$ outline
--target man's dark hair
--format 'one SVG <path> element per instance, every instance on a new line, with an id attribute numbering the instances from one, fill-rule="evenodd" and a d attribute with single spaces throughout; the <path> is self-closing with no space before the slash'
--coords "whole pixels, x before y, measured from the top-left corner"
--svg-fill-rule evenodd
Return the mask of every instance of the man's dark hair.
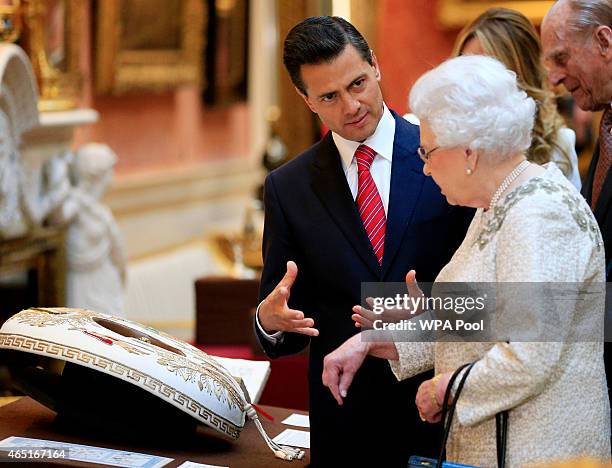
<path id="1" fill-rule="evenodd" d="M 299 70 L 303 64 L 316 64 L 333 60 L 342 53 L 348 44 L 353 45 L 365 61 L 372 65 L 372 54 L 367 42 L 358 30 L 350 23 L 342 18 L 334 16 L 319 16 L 307 18 L 292 28 L 284 41 L 283 61 L 293 83 L 303 94 L 308 95 Z"/>

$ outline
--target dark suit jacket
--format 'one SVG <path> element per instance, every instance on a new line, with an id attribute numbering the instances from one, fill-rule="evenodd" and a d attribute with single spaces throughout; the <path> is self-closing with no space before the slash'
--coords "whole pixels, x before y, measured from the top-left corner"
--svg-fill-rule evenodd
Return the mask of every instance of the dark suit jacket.
<path id="1" fill-rule="evenodd" d="M 606 282 L 612 282 L 612 177 L 609 171 L 605 180 L 594 210 L 594 214 L 600 228 L 604 243 L 606 264 Z M 588 204 L 591 205 L 594 176 L 600 154 L 598 140 L 589 168 L 587 176 L 583 183 L 582 194 L 585 198 Z M 604 358 L 608 388 L 609 397 L 612 402 L 612 343 L 604 342 Z M 607 294 L 606 299 L 605 329 L 604 333 L 606 338 L 612 336 L 612 299 Z"/>
<path id="2" fill-rule="evenodd" d="M 612 181 L 612 177 L 608 172 L 594 211 L 594 214 L 601 231 L 605 247 L 606 269 L 606 281 L 612 281 Z M 585 198 L 588 204 L 591 205 L 592 196 L 593 182 L 595 171 L 599 158 L 599 143 L 598 141 L 590 164 L 588 173 L 582 188 L 582 194 Z"/>
<path id="3" fill-rule="evenodd" d="M 321 334 L 312 340 L 300 334 L 286 333 L 278 344 L 272 346 L 256 329 L 260 343 L 270 358 L 299 352 L 310 343 L 309 375 L 311 436 L 311 458 L 315 466 L 363 464 L 373 463 L 377 466 L 405 466 L 409 454 L 423 454 L 440 444 L 431 426 L 420 422 L 413 402 L 420 378 L 398 383 L 385 360 L 368 358 L 357 374 L 343 406 L 339 407 L 321 380 L 324 357 L 357 332 L 351 319 L 352 306 L 360 303 L 361 282 L 401 282 L 410 269 L 416 269 L 418 281 L 432 282 L 463 239 L 473 211 L 449 206 L 432 179 L 423 174 L 423 164 L 416 152 L 419 142 L 419 129 L 394 113 L 396 124 L 385 246 L 382 266 L 378 265 L 344 174 L 340 156 L 330 133 L 318 143 L 268 176 L 264 187 L 265 225 L 263 246 L 264 262 L 260 292 L 260 301 L 271 292 L 285 273 L 287 260 L 294 260 L 298 266 L 298 277 L 291 290 L 289 305 L 313 318 Z"/>

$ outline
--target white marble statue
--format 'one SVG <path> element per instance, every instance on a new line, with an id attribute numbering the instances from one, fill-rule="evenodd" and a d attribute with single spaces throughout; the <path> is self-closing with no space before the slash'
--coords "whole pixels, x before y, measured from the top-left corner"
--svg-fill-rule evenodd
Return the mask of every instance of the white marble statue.
<path id="1" fill-rule="evenodd" d="M 85 308 L 104 313 L 125 317 L 124 299 L 125 263 L 122 242 L 117 225 L 109 208 L 102 204 L 100 200 L 112 178 L 116 156 L 107 145 L 91 143 L 81 146 L 76 152 L 72 161 L 66 161 L 71 167 L 74 184 L 63 204 L 53 213 L 53 223 L 69 223 L 67 238 L 67 255 L 68 265 L 67 288 L 67 303 L 69 307 Z"/>
<path id="2" fill-rule="evenodd" d="M 29 218 L 31 213 L 46 215 L 35 206 L 39 198 L 29 197 L 26 192 L 36 193 L 36 197 L 46 197 L 46 188 L 41 186 L 38 181 L 32 181 L 23 163 L 21 149 L 23 135 L 39 125 L 39 113 L 37 108 L 38 94 L 34 74 L 28 58 L 24 51 L 15 44 L 0 44 L 0 239 L 22 236 L 33 226 L 41 223 Z M 37 161 L 39 170 L 45 161 Z"/>

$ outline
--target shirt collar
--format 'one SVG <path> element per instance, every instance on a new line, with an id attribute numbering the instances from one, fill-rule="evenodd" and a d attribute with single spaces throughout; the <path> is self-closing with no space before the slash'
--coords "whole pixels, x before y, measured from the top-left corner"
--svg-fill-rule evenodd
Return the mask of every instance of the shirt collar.
<path id="1" fill-rule="evenodd" d="M 343 167 L 346 173 L 347 168 L 351 165 L 355 152 L 359 145 L 364 144 L 370 147 L 379 155 L 389 161 L 392 161 L 393 149 L 395 130 L 395 119 L 385 104 L 383 102 L 383 114 L 374 133 L 363 142 L 357 142 L 345 139 L 333 131 L 332 136 L 341 157 Z"/>

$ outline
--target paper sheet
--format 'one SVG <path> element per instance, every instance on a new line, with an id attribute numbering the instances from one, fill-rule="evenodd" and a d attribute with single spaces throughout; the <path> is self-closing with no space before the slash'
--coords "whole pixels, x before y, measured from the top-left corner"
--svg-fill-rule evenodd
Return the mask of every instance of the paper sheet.
<path id="1" fill-rule="evenodd" d="M 297 430 L 291 429 L 286 429 L 278 435 L 272 440 L 277 443 L 283 445 L 289 445 L 289 446 L 305 448 L 310 449 L 310 433 L 306 431 Z"/>
<path id="2" fill-rule="evenodd" d="M 309 415 L 303 415 L 294 413 L 281 422 L 286 425 L 297 426 L 307 428 L 309 428 Z"/>
<path id="3" fill-rule="evenodd" d="M 229 468 L 229 467 L 214 465 L 196 463 L 196 462 L 187 461 L 178 466 L 178 468 Z"/>
<path id="4" fill-rule="evenodd" d="M 239 377 L 243 380 L 252 402 L 257 403 L 266 384 L 270 371 L 270 361 L 253 361 L 241 359 L 227 358 L 211 356 L 216 360 L 224 367 L 225 367 L 232 376 Z"/>
<path id="5" fill-rule="evenodd" d="M 46 459 L 68 460 L 95 463 L 128 468 L 159 468 L 174 460 L 173 459 L 152 455 L 77 444 L 73 444 L 64 442 L 20 437 L 10 437 L 0 441 L 0 451 L 9 453 L 1 453 L 2 460 L 9 460 L 11 453 L 26 455 L 15 461 L 42 461 L 34 459 L 35 454 L 53 452 L 55 456 Z"/>

